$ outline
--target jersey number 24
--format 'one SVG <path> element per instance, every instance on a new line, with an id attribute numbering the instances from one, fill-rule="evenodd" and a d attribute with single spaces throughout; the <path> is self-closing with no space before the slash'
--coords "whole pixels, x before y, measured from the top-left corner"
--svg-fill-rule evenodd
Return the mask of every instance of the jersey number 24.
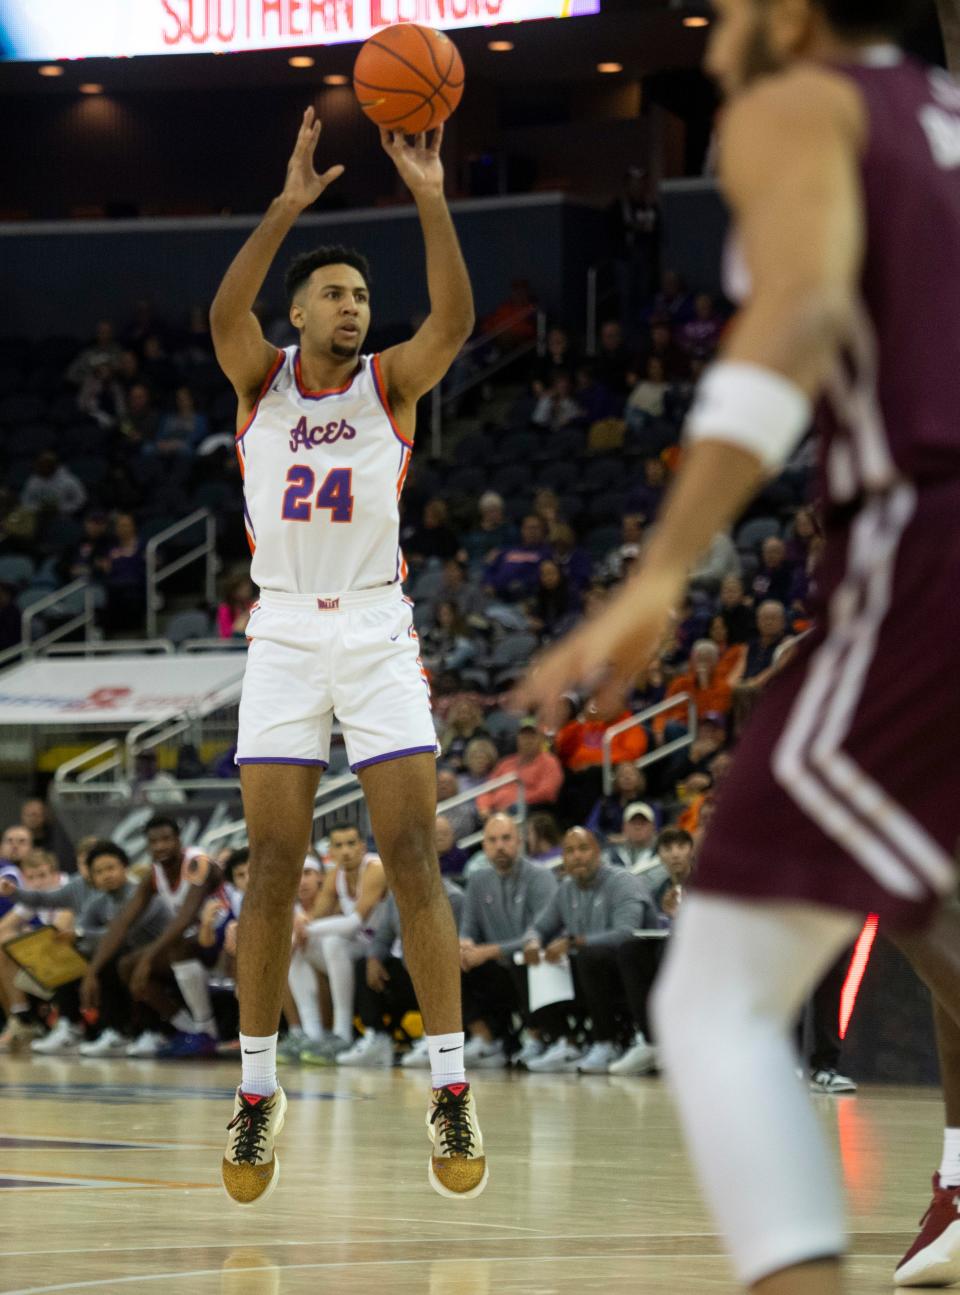
<path id="1" fill-rule="evenodd" d="M 334 468 L 329 471 L 313 498 L 316 482 L 314 470 L 304 465 L 294 465 L 289 468 L 286 479 L 288 484 L 283 496 L 282 519 L 294 521 L 310 521 L 312 509 L 330 509 L 332 522 L 349 523 L 352 519 L 353 506 L 352 483 L 352 468 Z"/>

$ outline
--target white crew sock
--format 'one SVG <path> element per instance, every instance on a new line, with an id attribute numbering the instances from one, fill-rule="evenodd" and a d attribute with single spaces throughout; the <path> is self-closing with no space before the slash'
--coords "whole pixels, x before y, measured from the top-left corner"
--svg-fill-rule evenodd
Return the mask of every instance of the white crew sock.
<path id="1" fill-rule="evenodd" d="M 270 1097 L 278 1087 L 276 1063 L 277 1033 L 267 1036 L 251 1036 L 240 1033 L 242 1068 L 241 1090 L 246 1093 Z"/>
<path id="2" fill-rule="evenodd" d="M 432 1087 L 436 1088 L 452 1084 L 466 1082 L 464 1063 L 464 1032 L 459 1032 L 426 1037 L 429 1050 Z"/>
<path id="3" fill-rule="evenodd" d="M 941 1186 L 951 1188 L 960 1186 L 960 1128 L 948 1128 L 944 1129 L 943 1156 L 939 1172 Z"/>
<path id="4" fill-rule="evenodd" d="M 172 964 L 172 969 L 181 992 L 193 1019 L 194 1023 L 192 1033 L 205 1033 L 217 1038 L 217 1031 L 209 991 L 208 972 L 199 960 L 193 959 Z"/>

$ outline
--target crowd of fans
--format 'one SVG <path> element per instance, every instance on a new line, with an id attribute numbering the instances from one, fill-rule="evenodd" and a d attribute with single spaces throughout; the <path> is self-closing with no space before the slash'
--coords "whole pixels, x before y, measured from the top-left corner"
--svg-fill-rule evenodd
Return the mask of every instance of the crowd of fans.
<path id="1" fill-rule="evenodd" d="M 657 827 L 651 805 L 635 799 L 637 769 L 626 763 L 617 778 L 617 799 L 626 801 L 618 832 L 575 825 L 560 836 L 532 814 L 524 842 L 517 820 L 504 810 L 489 813 L 477 852 L 459 851 L 457 875 L 443 878 L 458 927 L 468 1064 L 475 1069 L 525 1068 L 530 1071 L 644 1076 L 658 1069 L 647 1006 L 665 941 L 695 875 L 696 850 L 703 828 Z M 184 1059 L 231 1056 L 238 1046 L 234 979 L 238 924 L 248 873 L 247 850 L 224 850 L 216 860 L 183 845 L 176 820 L 158 813 L 145 826 L 148 858 L 134 867 L 116 842 L 89 838 L 77 843 L 75 873 L 62 873 L 52 845 L 45 805 L 28 801 L 21 820 L 0 838 L 0 1000 L 5 1018 L 0 1052 L 94 1058 Z M 415 992 L 404 962 L 399 916 L 380 861 L 356 824 L 340 823 L 305 860 L 294 915 L 281 1056 L 286 1064 L 380 1068 L 423 1068 L 430 1064 Z M 851 1082 L 837 1073 L 836 1001 L 842 981 L 836 969 L 816 1002 L 811 1078 L 822 1092 L 853 1091 Z M 42 980 L 33 974 L 25 937 L 42 934 L 84 960 L 79 967 L 47 953 Z M 456 846 L 448 816 L 437 818 L 437 847 L 446 867 Z"/>

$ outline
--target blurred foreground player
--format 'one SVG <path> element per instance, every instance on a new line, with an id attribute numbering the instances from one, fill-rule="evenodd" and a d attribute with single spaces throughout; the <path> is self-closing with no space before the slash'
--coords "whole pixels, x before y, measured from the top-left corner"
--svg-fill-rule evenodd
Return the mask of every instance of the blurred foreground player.
<path id="1" fill-rule="evenodd" d="M 822 399 L 821 466 L 827 533 L 818 624 L 761 701 L 742 742 L 700 856 L 697 889 L 684 906 L 657 1000 L 658 1033 L 695 1164 L 744 1284 L 766 1295 L 835 1295 L 842 1290 L 842 1206 L 819 1127 L 794 1075 L 788 1028 L 805 997 L 855 934 L 864 912 L 878 912 L 955 1020 L 958 1016 L 957 915 L 945 899 L 957 885 L 953 857 L 960 829 L 960 774 L 946 744 L 960 718 L 960 691 L 955 686 L 960 628 L 960 363 L 960 91 L 947 76 L 907 60 L 894 43 L 921 7 L 901 0 L 717 0 L 708 64 L 730 98 L 721 139 L 722 180 L 740 236 L 728 266 L 728 290 L 746 301 L 690 415 L 684 464 L 640 571 L 603 613 L 545 658 L 526 686 L 526 696 L 551 704 L 567 685 L 611 668 L 611 686 L 648 662 L 696 558 L 786 460 Z M 921 1250 L 950 1249 L 960 1216 L 937 1199 Z M 909 1275 L 905 1259 L 896 1280 L 928 1283 L 930 1272 Z"/>
<path id="2" fill-rule="evenodd" d="M 301 343 L 280 352 L 265 341 L 252 308 L 279 247 L 297 219 L 344 170 L 337 165 L 318 176 L 313 161 L 321 126 L 308 108 L 290 159 L 284 189 L 233 261 L 213 302 L 209 319 L 218 361 L 238 394 L 237 445 L 244 478 L 245 517 L 253 556 L 251 576 L 262 592 L 247 627 L 250 645 L 240 709 L 237 753 L 250 846 L 250 876 L 238 929 L 237 972 L 243 1070 L 222 1168 L 225 1190 L 237 1204 L 252 1205 L 272 1192 L 279 1172 L 274 1148 L 287 1105 L 276 1075 L 277 1032 L 290 953 L 293 904 L 310 838 L 315 792 L 328 759 L 332 718 L 340 719 L 351 766 L 359 775 L 387 879 L 399 909 L 407 960 L 427 1030 L 433 1090 L 426 1124 L 434 1147 L 427 1176 L 439 1194 L 463 1198 L 482 1192 L 488 1178 L 474 1100 L 464 1074 L 458 941 L 434 846 L 436 737 L 409 604 L 401 589 L 405 568 L 399 546 L 399 501 L 413 446 L 417 400 L 441 380 L 474 325 L 472 290 L 443 191 L 440 130 L 413 143 L 381 131 L 381 142 L 416 200 L 426 247 L 430 313 L 413 338 L 376 356 L 361 352 L 370 323 L 370 283 L 365 258 L 344 248 L 322 249 L 296 257 L 286 273 L 290 317 Z"/>

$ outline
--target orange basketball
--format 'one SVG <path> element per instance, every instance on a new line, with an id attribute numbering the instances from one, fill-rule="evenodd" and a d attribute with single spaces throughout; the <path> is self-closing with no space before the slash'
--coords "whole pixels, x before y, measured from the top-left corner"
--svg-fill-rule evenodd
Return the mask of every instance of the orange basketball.
<path id="1" fill-rule="evenodd" d="M 433 129 L 446 120 L 459 104 L 464 88 L 464 67 L 457 48 L 446 35 L 431 28 L 412 23 L 401 23 L 389 27 L 369 38 L 360 49 L 354 68 L 354 89 L 363 112 L 379 126 L 413 135 Z"/>

